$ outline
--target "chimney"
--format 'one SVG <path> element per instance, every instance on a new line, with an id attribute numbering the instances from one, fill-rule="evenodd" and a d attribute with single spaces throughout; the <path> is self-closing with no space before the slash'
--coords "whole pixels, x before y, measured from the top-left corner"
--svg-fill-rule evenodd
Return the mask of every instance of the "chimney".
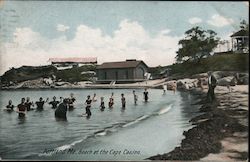
<path id="1" fill-rule="evenodd" d="M 126 61 L 136 61 L 136 59 L 126 59 Z"/>

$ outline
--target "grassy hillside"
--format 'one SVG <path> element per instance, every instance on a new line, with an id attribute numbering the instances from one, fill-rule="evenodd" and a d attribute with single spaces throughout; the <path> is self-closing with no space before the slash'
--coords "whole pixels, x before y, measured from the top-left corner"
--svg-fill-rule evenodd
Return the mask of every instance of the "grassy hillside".
<path id="1" fill-rule="evenodd" d="M 94 76 L 91 74 L 81 74 L 82 72 L 89 71 L 95 71 L 96 67 L 95 65 L 84 65 L 86 66 L 71 68 L 73 69 L 61 70 L 56 72 L 55 75 L 57 79 L 60 79 L 64 81 L 71 82 L 87 81 L 92 77 Z"/>
<path id="2" fill-rule="evenodd" d="M 172 70 L 171 74 L 182 74 L 189 75 L 206 72 L 209 71 L 233 71 L 248 72 L 249 66 L 249 54 L 225 54 L 223 55 L 216 55 L 206 58 L 202 59 L 200 63 L 189 62 L 185 62 L 181 64 L 174 64 L 166 67 L 173 69 Z"/>
<path id="3" fill-rule="evenodd" d="M 13 68 L 4 73 L 3 77 L 2 75 L 1 78 L 1 83 L 7 83 L 11 81 L 16 83 L 28 80 L 36 79 L 42 77 L 46 77 L 51 75 L 55 73 L 57 70 L 55 67 L 51 66 L 23 66 L 19 68 Z"/>

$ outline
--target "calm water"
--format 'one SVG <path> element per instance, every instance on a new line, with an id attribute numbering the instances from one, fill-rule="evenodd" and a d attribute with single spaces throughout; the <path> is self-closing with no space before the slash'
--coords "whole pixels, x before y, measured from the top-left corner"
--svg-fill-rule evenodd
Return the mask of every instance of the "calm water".
<path id="1" fill-rule="evenodd" d="M 144 104 L 142 95 L 143 90 L 138 89 L 136 92 L 139 98 L 138 105 L 134 105 L 133 101 L 132 90 L 125 89 L 101 90 L 34 90 L 0 91 L 0 157 L 3 159 L 42 159 L 59 160 L 63 159 L 74 160 L 142 160 L 151 156 L 167 152 L 179 145 L 183 137 L 182 132 L 192 127 L 188 122 L 193 116 L 197 115 L 198 106 L 191 105 L 197 101 L 197 99 L 185 92 L 176 92 L 176 94 L 169 90 L 164 96 L 161 90 L 153 89 L 149 89 L 149 102 Z M 67 113 L 68 121 L 56 121 L 54 117 L 54 110 L 49 107 L 51 106 L 45 103 L 44 111 L 40 112 L 36 111 L 29 111 L 25 120 L 19 119 L 16 112 L 9 113 L 3 110 L 7 104 L 9 99 L 12 99 L 14 105 L 19 104 L 21 97 L 30 97 L 32 101 L 37 101 L 40 97 L 52 99 L 53 96 L 60 97 L 68 97 L 72 92 L 76 98 L 75 109 Z M 86 111 L 83 104 L 88 94 L 92 96 L 95 92 L 99 100 L 91 106 L 92 115 L 90 119 L 85 118 L 78 115 Z M 124 92 L 127 102 L 125 111 L 121 109 L 120 94 Z M 113 91 L 115 104 L 113 109 L 108 108 L 108 100 Z M 100 96 L 104 96 L 106 109 L 103 112 L 99 110 L 100 100 Z"/>

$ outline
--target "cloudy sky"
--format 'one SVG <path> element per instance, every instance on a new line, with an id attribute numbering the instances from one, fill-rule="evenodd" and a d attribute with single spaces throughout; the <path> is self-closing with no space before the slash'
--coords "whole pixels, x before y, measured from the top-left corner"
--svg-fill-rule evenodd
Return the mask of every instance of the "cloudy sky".
<path id="1" fill-rule="evenodd" d="M 211 29 L 218 33 L 218 36 L 224 39 L 229 39 L 230 34 L 238 30 L 239 22 L 243 19 L 248 20 L 249 6 L 248 2 L 173 2 L 161 1 L 157 2 L 149 1 L 139 1 L 135 2 L 129 1 L 46 1 L 0 1 L 0 70 L 0 75 L 11 67 L 19 67 L 23 65 L 42 65 L 49 64 L 48 59 L 51 57 L 88 57 L 93 56 L 98 58 L 98 63 L 109 61 L 119 61 L 127 59 L 143 59 L 148 66 L 169 65 L 175 62 L 176 51 L 178 50 L 178 41 L 182 38 L 185 31 L 197 25 L 205 29 Z"/>

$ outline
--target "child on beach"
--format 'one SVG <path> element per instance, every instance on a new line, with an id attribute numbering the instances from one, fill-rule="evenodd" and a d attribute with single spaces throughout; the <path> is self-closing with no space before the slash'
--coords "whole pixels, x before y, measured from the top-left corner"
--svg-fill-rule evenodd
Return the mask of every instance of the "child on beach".
<path id="1" fill-rule="evenodd" d="M 104 102 L 104 97 L 99 98 L 101 99 L 100 110 L 103 111 L 104 111 L 105 107 Z"/>
<path id="2" fill-rule="evenodd" d="M 121 98 L 122 108 L 125 108 L 126 106 L 126 100 L 123 93 L 122 95 L 121 93 Z"/>

